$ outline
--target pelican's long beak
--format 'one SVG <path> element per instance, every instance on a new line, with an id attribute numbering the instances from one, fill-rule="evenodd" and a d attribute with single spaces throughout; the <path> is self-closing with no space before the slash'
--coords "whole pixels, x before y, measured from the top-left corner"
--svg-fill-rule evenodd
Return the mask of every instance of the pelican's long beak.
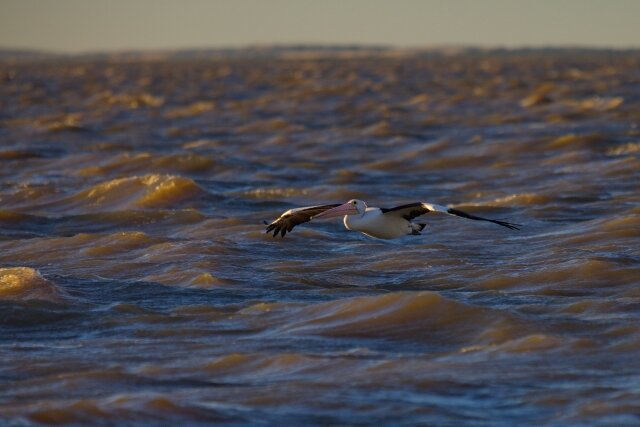
<path id="1" fill-rule="evenodd" d="M 348 202 L 341 205 L 323 212 L 319 214 L 314 216 L 313 219 L 325 219 L 337 217 L 347 215 L 358 214 L 359 212 L 356 207 L 356 206 L 349 202 Z"/>

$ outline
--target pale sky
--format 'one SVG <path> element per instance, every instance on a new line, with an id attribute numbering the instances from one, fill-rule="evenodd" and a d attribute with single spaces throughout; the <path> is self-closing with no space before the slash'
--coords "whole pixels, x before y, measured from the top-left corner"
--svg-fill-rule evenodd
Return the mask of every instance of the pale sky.
<path id="1" fill-rule="evenodd" d="M 69 53 L 139 49 L 160 49 L 226 47 L 280 44 L 376 44 L 404 47 L 414 47 L 446 45 L 468 45 L 490 47 L 590 46 L 627 48 L 640 46 L 640 0 L 267 0 L 0 0 L 0 48 L 28 48 Z"/>

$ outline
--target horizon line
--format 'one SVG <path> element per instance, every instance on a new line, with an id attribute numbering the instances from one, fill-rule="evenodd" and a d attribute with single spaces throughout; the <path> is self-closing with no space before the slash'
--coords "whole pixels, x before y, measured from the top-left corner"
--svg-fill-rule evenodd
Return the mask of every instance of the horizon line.
<path id="1" fill-rule="evenodd" d="M 235 45 L 196 45 L 180 47 L 159 47 L 139 48 L 135 47 L 119 48 L 102 48 L 74 51 L 28 47 L 0 46 L 0 52 L 4 54 L 8 53 L 74 57 L 79 56 L 130 54 L 138 54 L 151 53 L 156 54 L 195 51 L 229 52 L 234 51 L 267 50 L 332 50 L 370 50 L 419 52 L 455 50 L 466 51 L 470 50 L 485 51 L 512 51 L 535 50 L 581 50 L 604 51 L 631 51 L 640 50 L 640 45 L 619 46 L 582 43 L 550 44 L 538 44 L 504 45 L 498 44 L 490 45 L 467 43 L 450 43 L 415 45 L 397 45 L 389 44 L 336 42 L 332 43 L 312 42 L 288 43 L 279 43 L 255 43 Z"/>

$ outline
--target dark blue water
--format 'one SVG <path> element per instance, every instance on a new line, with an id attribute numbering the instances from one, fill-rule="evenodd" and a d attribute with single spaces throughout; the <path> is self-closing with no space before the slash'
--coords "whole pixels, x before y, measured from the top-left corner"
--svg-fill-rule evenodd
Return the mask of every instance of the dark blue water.
<path id="1" fill-rule="evenodd" d="M 640 276 L 640 56 L 633 52 L 607 53 L 562 51 L 546 53 L 465 53 L 457 55 L 353 56 L 129 60 L 74 59 L 2 64 L 0 74 L 0 425 L 40 425 L 382 424 L 393 425 L 635 425 L 639 424 Z M 506 219 L 523 225 L 520 231 L 449 216 L 427 215 L 424 234 L 384 242 L 345 230 L 340 221 L 314 221 L 297 227 L 283 239 L 264 234 L 264 224 L 292 207 L 345 202 L 354 197 L 383 208 L 418 201 L 447 205 L 484 217 Z"/>

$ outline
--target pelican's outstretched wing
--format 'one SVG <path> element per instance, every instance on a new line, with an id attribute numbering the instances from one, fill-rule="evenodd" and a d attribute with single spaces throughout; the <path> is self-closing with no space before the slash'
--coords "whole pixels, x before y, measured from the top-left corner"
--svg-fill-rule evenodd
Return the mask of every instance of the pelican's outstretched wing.
<path id="1" fill-rule="evenodd" d="M 518 230 L 521 225 L 500 220 L 489 219 L 469 214 L 459 210 L 440 205 L 420 202 L 418 202 L 387 209 L 385 208 L 380 208 L 384 215 L 398 215 L 410 221 L 417 217 L 425 214 L 431 212 L 443 213 L 474 220 L 486 221 L 494 223 L 511 229 Z"/>
<path id="2" fill-rule="evenodd" d="M 278 235 L 279 232 L 282 237 L 296 226 L 303 223 L 309 222 L 313 216 L 317 215 L 327 210 L 340 206 L 339 204 L 329 204 L 331 205 L 326 205 L 303 207 L 289 210 L 285 212 L 278 218 L 271 223 L 267 224 L 266 233 L 273 232 L 274 237 Z"/>

